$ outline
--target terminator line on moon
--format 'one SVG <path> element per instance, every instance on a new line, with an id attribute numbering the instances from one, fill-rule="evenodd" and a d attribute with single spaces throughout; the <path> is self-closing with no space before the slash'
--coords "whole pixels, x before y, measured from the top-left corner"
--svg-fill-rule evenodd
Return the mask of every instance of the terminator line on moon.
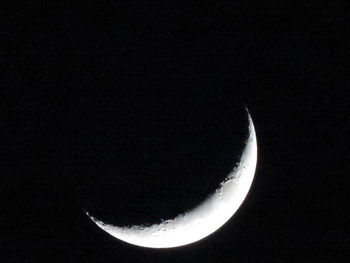
<path id="1" fill-rule="evenodd" d="M 128 243 L 144 247 L 157 248 L 166 248 L 182 246 L 195 242 L 206 237 L 214 232 L 227 222 L 234 214 L 243 202 L 250 188 L 254 176 L 257 159 L 257 144 L 255 131 L 253 122 L 248 112 L 249 133 L 239 162 L 215 191 L 196 207 L 189 211 L 179 215 L 173 219 L 166 220 L 159 223 L 148 226 L 139 225 L 129 226 L 118 226 L 107 224 L 95 218 L 88 213 L 86 213 L 93 222 L 100 228 L 116 238 Z"/>

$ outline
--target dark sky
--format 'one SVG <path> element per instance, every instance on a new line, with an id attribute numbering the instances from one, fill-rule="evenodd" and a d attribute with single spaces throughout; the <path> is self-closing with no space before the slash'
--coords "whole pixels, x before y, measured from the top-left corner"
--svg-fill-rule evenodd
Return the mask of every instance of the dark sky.
<path id="1" fill-rule="evenodd" d="M 250 5 L 227 1 L 216 3 L 143 2 L 143 4 L 107 1 L 96 4 L 39 4 L 34 0 L 20 6 L 3 6 L 4 14 L 0 19 L 0 66 L 0 150 L 0 262 L 339 262 L 349 245 L 349 221 L 346 168 L 349 157 L 347 146 L 349 131 L 349 36 L 342 31 L 349 22 L 344 8 L 335 1 L 328 5 L 307 3 Z M 248 107 L 256 128 L 258 144 L 258 165 L 253 185 L 243 205 L 229 222 L 212 236 L 188 246 L 163 250 L 153 250 L 129 245 L 113 238 L 96 227 L 84 214 L 84 209 L 109 222 L 119 224 L 151 223 L 162 218 L 170 218 L 194 206 L 213 191 L 238 159 L 247 131 L 247 121 L 244 106 Z"/>

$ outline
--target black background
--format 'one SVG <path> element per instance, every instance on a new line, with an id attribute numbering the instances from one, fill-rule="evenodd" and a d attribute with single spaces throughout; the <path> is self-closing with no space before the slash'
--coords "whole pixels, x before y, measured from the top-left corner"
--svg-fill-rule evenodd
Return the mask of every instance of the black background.
<path id="1" fill-rule="evenodd" d="M 1 84 L 0 123 L 1 127 L 0 236 L 0 262 L 287 262 L 340 262 L 348 246 L 347 176 L 346 171 L 349 106 L 349 36 L 342 31 L 348 23 L 346 8 L 334 1 L 328 5 L 309 3 L 245 5 L 228 1 L 209 3 L 194 2 L 183 4 L 176 2 L 101 2 L 93 4 L 40 4 L 33 0 L 26 4 L 2 7 L 0 40 Z M 213 235 L 201 241 L 184 247 L 161 250 L 141 248 L 118 241 L 96 227 L 84 214 L 84 209 L 108 222 L 120 224 L 145 223 L 171 217 L 192 207 L 214 189 L 232 167 L 243 145 L 247 122 L 244 104 L 248 107 L 256 127 L 258 143 L 258 165 L 253 185 L 243 205 L 229 222 Z"/>

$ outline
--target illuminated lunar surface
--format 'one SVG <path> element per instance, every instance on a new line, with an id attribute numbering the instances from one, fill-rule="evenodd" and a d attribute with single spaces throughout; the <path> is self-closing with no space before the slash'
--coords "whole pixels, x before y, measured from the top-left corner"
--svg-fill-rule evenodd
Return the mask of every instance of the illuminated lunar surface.
<path id="1" fill-rule="evenodd" d="M 181 246 L 195 242 L 206 237 L 214 232 L 222 226 L 233 216 L 244 200 L 250 188 L 254 176 L 257 159 L 257 144 L 255 131 L 253 122 L 248 112 L 249 126 L 249 133 L 239 161 L 236 166 L 219 186 L 216 191 L 207 197 L 204 201 L 194 208 L 172 219 L 165 220 L 159 223 L 151 225 L 118 226 L 107 224 L 87 213 L 90 219 L 99 227 L 114 237 L 128 243 L 144 247 L 157 248 L 168 248 Z"/>

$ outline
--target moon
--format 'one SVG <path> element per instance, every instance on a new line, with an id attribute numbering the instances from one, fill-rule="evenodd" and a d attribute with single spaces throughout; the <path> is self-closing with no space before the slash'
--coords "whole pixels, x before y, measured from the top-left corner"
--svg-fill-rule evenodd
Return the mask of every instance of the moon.
<path id="1" fill-rule="evenodd" d="M 251 117 L 247 109 L 248 119 L 248 135 L 238 163 L 220 184 L 215 191 L 197 206 L 190 210 L 179 215 L 172 219 L 164 220 L 156 224 L 150 225 L 117 226 L 105 223 L 86 212 L 87 216 L 100 228 L 114 237 L 131 244 L 144 247 L 155 248 L 168 248 L 186 245 L 202 239 L 213 233 L 226 223 L 236 212 L 244 200 L 249 190 L 253 180 L 255 172 L 257 160 L 257 143 L 254 125 Z"/>

